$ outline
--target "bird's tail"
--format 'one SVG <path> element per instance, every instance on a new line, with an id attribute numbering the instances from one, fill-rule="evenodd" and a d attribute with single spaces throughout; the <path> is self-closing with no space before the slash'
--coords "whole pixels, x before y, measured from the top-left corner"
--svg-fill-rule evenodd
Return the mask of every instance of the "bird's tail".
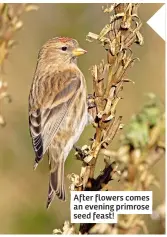
<path id="1" fill-rule="evenodd" d="M 64 160 L 63 160 L 56 163 L 56 166 L 54 171 L 51 170 L 50 175 L 49 189 L 48 196 L 47 204 L 47 208 L 49 207 L 51 203 L 54 198 L 55 194 L 56 194 L 58 198 L 64 201 L 65 201 L 65 195 L 64 178 Z"/>
<path id="2" fill-rule="evenodd" d="M 46 208 L 48 209 L 49 208 L 51 203 L 53 200 L 55 196 L 55 193 L 53 189 L 50 184 L 50 180 L 49 182 L 49 186 L 48 195 Z"/>

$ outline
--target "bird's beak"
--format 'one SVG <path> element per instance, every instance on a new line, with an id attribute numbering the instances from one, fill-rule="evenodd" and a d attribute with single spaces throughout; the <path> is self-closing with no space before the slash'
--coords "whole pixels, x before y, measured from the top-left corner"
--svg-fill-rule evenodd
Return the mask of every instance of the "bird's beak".
<path id="1" fill-rule="evenodd" d="M 82 55 L 86 53 L 87 53 L 87 51 L 81 48 L 77 48 L 73 50 L 72 53 L 75 57 Z"/>

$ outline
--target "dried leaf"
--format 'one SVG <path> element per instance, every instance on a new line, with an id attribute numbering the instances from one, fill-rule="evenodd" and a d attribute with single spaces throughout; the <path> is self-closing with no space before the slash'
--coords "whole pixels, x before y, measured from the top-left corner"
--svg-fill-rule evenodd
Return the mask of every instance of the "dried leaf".
<path id="1" fill-rule="evenodd" d="M 23 22 L 22 21 L 18 21 L 15 25 L 15 29 L 18 30 L 23 26 Z"/>
<path id="2" fill-rule="evenodd" d="M 28 4 L 25 8 L 25 11 L 30 12 L 28 11 L 37 10 L 40 8 L 36 5 L 32 4 Z"/>

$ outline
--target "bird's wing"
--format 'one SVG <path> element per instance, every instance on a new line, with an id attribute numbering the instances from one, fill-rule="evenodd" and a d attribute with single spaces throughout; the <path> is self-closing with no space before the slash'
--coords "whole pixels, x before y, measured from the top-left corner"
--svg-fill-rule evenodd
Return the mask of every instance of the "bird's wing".
<path id="1" fill-rule="evenodd" d="M 30 105 L 29 120 L 30 132 L 32 137 L 34 149 L 36 154 L 36 162 L 38 163 L 41 159 L 44 154 L 47 150 L 55 135 L 64 119 L 66 114 L 68 111 L 73 100 L 74 100 L 81 83 L 79 75 L 71 78 L 66 82 L 65 81 L 63 88 L 56 93 L 54 91 L 51 93 L 55 93 L 55 95 L 52 100 L 50 104 L 48 104 L 44 109 L 41 105 L 41 108 L 34 111 L 33 109 L 31 112 L 31 107 Z"/>

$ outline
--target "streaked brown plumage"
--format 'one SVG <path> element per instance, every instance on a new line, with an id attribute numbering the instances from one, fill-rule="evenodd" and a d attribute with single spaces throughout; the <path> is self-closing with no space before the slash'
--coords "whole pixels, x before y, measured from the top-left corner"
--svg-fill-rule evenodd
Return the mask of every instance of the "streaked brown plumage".
<path id="1" fill-rule="evenodd" d="M 70 151 L 79 138 L 84 128 L 87 123 L 88 117 L 86 99 L 86 83 L 83 75 L 77 66 L 77 61 L 76 57 L 82 54 L 86 53 L 86 51 L 78 47 L 78 42 L 74 39 L 63 37 L 56 37 L 46 42 L 40 51 L 29 97 L 29 121 L 30 131 L 32 138 L 34 150 L 36 155 L 35 162 L 35 168 L 46 152 L 48 152 L 50 172 L 49 191 L 47 205 L 48 207 L 56 194 L 60 199 L 65 200 L 64 177 L 64 163 Z"/>

